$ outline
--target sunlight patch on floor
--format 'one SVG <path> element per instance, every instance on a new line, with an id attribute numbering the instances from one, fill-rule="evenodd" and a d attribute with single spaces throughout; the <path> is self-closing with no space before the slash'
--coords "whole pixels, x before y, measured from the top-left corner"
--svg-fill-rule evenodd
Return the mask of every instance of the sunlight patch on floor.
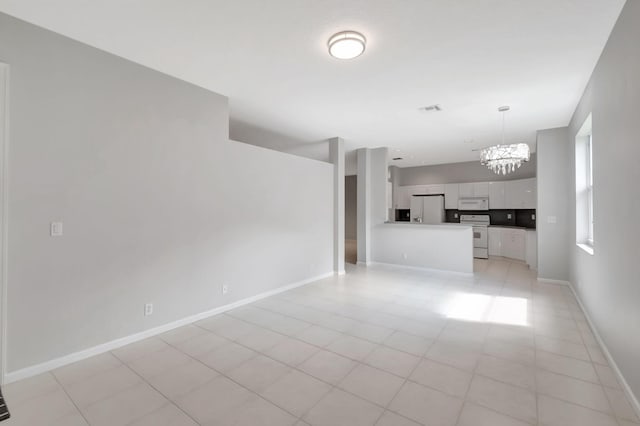
<path id="1" fill-rule="evenodd" d="M 493 323 L 522 326 L 530 326 L 528 315 L 528 299 L 517 297 L 493 296 L 483 294 L 465 293 L 460 292 L 454 294 L 444 308 L 444 315 L 450 318 L 469 321 Z"/>

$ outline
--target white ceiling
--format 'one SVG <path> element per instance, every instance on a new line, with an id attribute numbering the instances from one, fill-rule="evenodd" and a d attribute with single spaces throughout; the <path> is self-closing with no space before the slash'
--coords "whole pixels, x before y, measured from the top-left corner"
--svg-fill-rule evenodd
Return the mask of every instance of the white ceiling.
<path id="1" fill-rule="evenodd" d="M 507 141 L 535 142 L 535 130 L 567 125 L 625 0 L 225 0 L 0 0 L 1 11 L 230 97 L 232 118 L 309 142 L 336 136 L 344 137 L 348 148 L 387 146 L 405 158 L 401 166 L 467 161 L 478 158 L 472 149 L 500 142 L 501 116 L 496 110 L 501 104 L 513 107 L 507 118 Z M 335 32 L 349 29 L 364 33 L 368 40 L 366 53 L 353 61 L 340 61 L 327 55 L 326 40 Z M 436 113 L 419 112 L 418 107 L 439 103 L 445 111 Z"/>

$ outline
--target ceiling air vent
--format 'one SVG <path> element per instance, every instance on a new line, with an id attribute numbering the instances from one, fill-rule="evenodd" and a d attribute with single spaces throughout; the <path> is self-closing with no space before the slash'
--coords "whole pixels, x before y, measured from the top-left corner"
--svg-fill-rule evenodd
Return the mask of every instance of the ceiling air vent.
<path id="1" fill-rule="evenodd" d="M 433 104 L 435 105 L 431 105 L 419 108 L 420 111 L 427 112 L 438 112 L 442 111 L 442 108 L 440 104 Z"/>

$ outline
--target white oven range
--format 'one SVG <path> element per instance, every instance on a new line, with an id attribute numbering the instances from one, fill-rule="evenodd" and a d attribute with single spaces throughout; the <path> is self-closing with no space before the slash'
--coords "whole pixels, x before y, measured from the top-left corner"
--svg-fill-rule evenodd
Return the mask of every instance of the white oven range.
<path id="1" fill-rule="evenodd" d="M 475 258 L 488 259 L 488 227 L 490 224 L 490 215 L 463 215 L 460 216 L 460 223 L 463 224 L 472 225 L 473 229 L 473 253 Z"/>

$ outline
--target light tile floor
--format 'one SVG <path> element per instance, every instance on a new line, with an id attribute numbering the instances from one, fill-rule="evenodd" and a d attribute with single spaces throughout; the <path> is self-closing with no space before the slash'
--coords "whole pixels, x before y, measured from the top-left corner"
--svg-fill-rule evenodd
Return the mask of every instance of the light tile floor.
<path id="1" fill-rule="evenodd" d="M 567 287 L 538 283 L 525 265 L 500 258 L 476 262 L 474 276 L 376 266 L 367 268 L 348 265 L 348 275 L 326 279 L 72 365 L 7 386 L 4 390 L 13 416 L 7 425 L 135 425 L 139 426 L 246 425 L 407 426 L 411 425 L 464 426 L 631 426 L 640 424 L 597 343 L 572 293 Z"/>

